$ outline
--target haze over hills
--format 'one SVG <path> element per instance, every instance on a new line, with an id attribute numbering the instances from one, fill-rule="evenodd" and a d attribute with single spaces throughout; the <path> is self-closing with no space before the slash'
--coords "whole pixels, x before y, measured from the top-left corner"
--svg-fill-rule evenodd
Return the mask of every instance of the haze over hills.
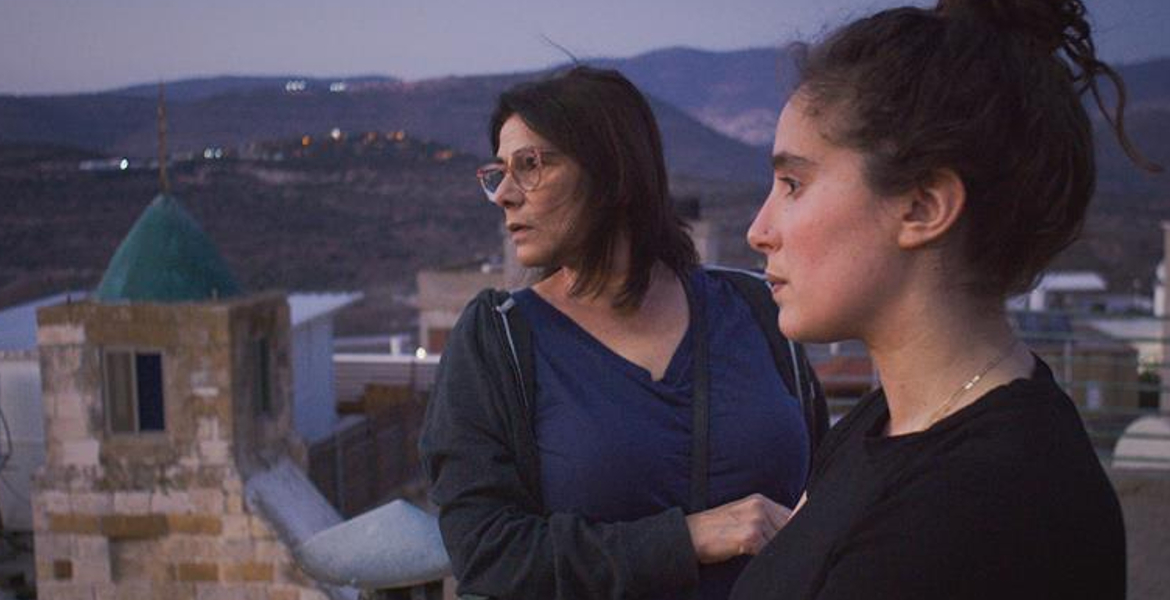
<path id="1" fill-rule="evenodd" d="M 471 174 L 487 152 L 486 121 L 499 91 L 539 74 L 528 73 L 403 82 L 392 78 L 347 79 L 345 92 L 329 92 L 330 79 L 306 80 L 305 92 L 286 92 L 287 77 L 216 78 L 168 83 L 169 148 L 196 154 L 173 165 L 174 191 L 217 242 L 247 289 L 363 289 L 370 296 L 365 309 L 343 331 L 384 331 L 407 327 L 415 270 L 483 259 L 501 250 L 496 210 L 483 200 Z M 93 287 L 121 238 L 157 190 L 156 175 L 149 168 L 115 172 L 80 172 L 79 161 L 106 156 L 154 156 L 156 85 L 144 85 L 98 94 L 40 97 L 0 97 L 0 307 L 59 290 Z M 705 214 L 721 228 L 722 263 L 750 267 L 757 260 L 743 242 L 743 232 L 767 190 L 767 148 L 747 143 L 771 138 L 776 113 L 792 72 L 788 55 L 771 49 L 721 53 L 670 49 L 627 59 L 589 62 L 622 69 L 650 96 L 663 130 L 675 194 L 700 196 Z M 1120 290 L 1147 289 L 1161 251 L 1160 220 L 1170 220 L 1170 176 L 1145 175 L 1132 165 L 1098 122 L 1099 185 L 1084 237 L 1059 259 L 1060 268 L 1097 268 Z M 1170 62 L 1170 58 L 1123 67 L 1130 89 L 1129 131 L 1148 158 L 1170 166 Z M 228 159 L 203 160 L 201 151 L 208 146 L 225 147 Z M 312 136 L 311 151 L 298 156 L 302 134 Z M 252 149 L 248 159 L 232 153 L 238 146 Z M 328 138 L 334 127 L 346 132 L 339 141 Z M 284 148 L 282 161 L 273 159 L 275 147 Z"/>
<path id="2" fill-rule="evenodd" d="M 235 147 L 255 141 L 278 139 L 338 128 L 348 132 L 406 130 L 410 135 L 443 143 L 478 156 L 490 155 L 485 128 L 497 94 L 518 82 L 540 77 L 540 72 L 470 77 L 453 77 L 415 82 L 373 78 L 346 80 L 344 92 L 331 92 L 328 79 L 307 79 L 305 90 L 290 92 L 283 78 L 221 78 L 175 82 L 177 96 L 168 95 L 169 145 L 173 152 L 198 152 L 209 146 Z M 156 152 L 157 139 L 153 107 L 157 97 L 157 86 L 140 86 L 103 93 L 74 96 L 0 97 L 0 142 L 61 143 L 119 155 L 150 156 Z M 667 159 L 672 169 L 712 179 L 767 182 L 766 151 L 721 134 L 703 125 L 692 115 L 650 94 L 650 100 L 662 128 Z M 674 62 L 685 65 L 685 56 Z"/>

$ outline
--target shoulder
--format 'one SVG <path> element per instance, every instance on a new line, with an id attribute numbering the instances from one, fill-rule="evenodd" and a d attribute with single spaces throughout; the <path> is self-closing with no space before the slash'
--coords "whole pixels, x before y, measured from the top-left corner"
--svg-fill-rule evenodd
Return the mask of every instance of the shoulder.
<path id="1" fill-rule="evenodd" d="M 519 312 L 512 310 L 514 302 L 509 292 L 491 288 L 485 288 L 466 304 L 451 331 L 447 344 L 447 348 L 456 348 L 465 343 L 481 344 L 486 333 L 492 331 L 496 327 L 494 323 L 510 313 Z"/>
<path id="2" fill-rule="evenodd" d="M 1014 531 L 1044 536 L 1053 531 L 1090 528 L 1088 522 L 1105 525 L 1110 515 L 1119 511 L 1116 496 L 1070 400 L 1053 384 L 1052 389 L 1030 382 L 1010 386 L 978 413 L 940 438 L 915 469 L 908 470 L 901 484 L 920 509 L 969 518 L 971 528 L 986 528 L 986 514 L 996 514 L 996 523 Z"/>

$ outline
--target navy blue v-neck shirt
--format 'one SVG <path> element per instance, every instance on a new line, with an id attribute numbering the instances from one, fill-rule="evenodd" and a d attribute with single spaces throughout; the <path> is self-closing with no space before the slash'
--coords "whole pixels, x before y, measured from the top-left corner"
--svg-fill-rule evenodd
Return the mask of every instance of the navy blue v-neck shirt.
<path id="1" fill-rule="evenodd" d="M 732 285 L 699 270 L 692 273 L 690 293 L 703 294 L 706 315 L 695 315 L 661 380 L 654 381 L 647 370 L 619 356 L 530 289 L 514 294 L 519 309 L 532 326 L 536 382 L 535 425 L 545 505 L 550 512 L 570 512 L 598 522 L 618 522 L 639 519 L 675 507 L 687 508 L 690 492 L 694 318 L 705 318 L 708 338 L 710 384 L 709 505 L 713 507 L 759 492 L 786 506 L 793 506 L 803 490 L 809 466 L 809 440 L 799 402 L 786 388 L 750 308 Z M 720 564 L 700 566 L 700 600 L 725 600 L 747 559 L 743 557 Z"/>

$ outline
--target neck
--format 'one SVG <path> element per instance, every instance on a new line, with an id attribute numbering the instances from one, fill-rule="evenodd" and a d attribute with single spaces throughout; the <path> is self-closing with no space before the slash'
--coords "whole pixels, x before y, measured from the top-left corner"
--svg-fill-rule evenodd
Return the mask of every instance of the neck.
<path id="1" fill-rule="evenodd" d="M 570 291 L 579 278 L 579 268 L 572 264 L 563 265 L 551 276 L 533 286 L 541 295 L 576 304 L 588 306 L 612 306 L 624 286 L 629 269 L 629 248 L 625 238 L 620 238 L 615 245 L 612 262 L 601 287 L 597 294 L 589 294 L 582 296 L 571 296 Z"/>
<path id="2" fill-rule="evenodd" d="M 1027 377 L 1031 369 L 1031 355 L 1022 344 L 1015 344 L 1015 337 L 1001 306 L 981 303 L 964 294 L 956 293 L 932 297 L 905 307 L 891 319 L 884 320 L 885 326 L 882 330 L 869 333 L 864 339 L 880 376 L 890 410 L 889 435 L 895 435 L 925 430 L 939 420 L 976 400 L 988 390 L 1019 377 Z M 969 389 L 962 389 L 977 375 L 986 370 Z"/>

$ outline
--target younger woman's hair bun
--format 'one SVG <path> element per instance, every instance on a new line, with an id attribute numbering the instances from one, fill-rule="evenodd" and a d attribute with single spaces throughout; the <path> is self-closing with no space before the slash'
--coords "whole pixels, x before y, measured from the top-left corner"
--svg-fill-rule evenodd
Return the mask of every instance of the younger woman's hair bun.
<path id="1" fill-rule="evenodd" d="M 946 18 L 979 20 L 1007 35 L 1015 35 L 1020 42 L 1034 44 L 1042 53 L 1062 60 L 1078 94 L 1090 93 L 1103 116 L 1116 134 L 1121 146 L 1133 162 L 1147 171 L 1162 172 L 1162 167 L 1146 159 L 1130 140 L 1124 126 L 1124 110 L 1126 102 L 1125 86 L 1120 76 L 1097 56 L 1083 0 L 940 0 L 934 10 Z M 1116 104 L 1112 111 L 1107 108 L 1098 83 L 1100 77 L 1107 78 L 1116 91 Z"/>

